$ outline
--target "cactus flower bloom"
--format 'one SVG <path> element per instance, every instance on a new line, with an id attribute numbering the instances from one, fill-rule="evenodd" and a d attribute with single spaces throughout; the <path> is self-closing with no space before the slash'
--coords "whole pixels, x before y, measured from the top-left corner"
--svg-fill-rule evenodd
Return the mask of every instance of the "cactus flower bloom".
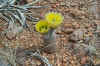
<path id="1" fill-rule="evenodd" d="M 46 14 L 45 17 L 45 18 L 48 22 L 51 28 L 57 28 L 62 22 L 64 18 L 63 17 L 60 13 L 54 12 L 50 12 Z"/>
<path id="2" fill-rule="evenodd" d="M 49 26 L 48 22 L 45 20 L 41 20 L 34 26 L 36 27 L 36 31 L 37 31 L 43 34 L 47 33 L 49 30 L 50 29 Z"/>

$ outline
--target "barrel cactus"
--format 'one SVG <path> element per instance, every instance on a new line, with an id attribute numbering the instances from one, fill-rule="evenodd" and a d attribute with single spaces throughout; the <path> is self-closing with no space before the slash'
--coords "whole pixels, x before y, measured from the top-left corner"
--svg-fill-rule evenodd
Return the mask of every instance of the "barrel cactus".
<path id="1" fill-rule="evenodd" d="M 56 33 L 56 28 L 60 26 L 62 23 L 64 18 L 63 17 L 60 13 L 54 12 L 50 12 L 46 14 L 44 20 L 40 20 L 36 25 L 36 30 L 42 34 L 43 34 L 43 38 L 44 42 L 43 45 L 44 43 L 44 47 L 41 49 L 48 53 L 52 53 L 56 52 L 56 46 L 57 48 L 56 43 L 56 35 L 55 31 Z M 40 26 L 40 27 L 39 28 L 39 26 Z"/>

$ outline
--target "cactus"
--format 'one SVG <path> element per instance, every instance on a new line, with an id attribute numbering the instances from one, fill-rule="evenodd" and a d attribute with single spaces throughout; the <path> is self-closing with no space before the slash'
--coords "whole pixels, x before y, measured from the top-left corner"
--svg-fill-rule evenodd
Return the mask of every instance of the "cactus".
<path id="1" fill-rule="evenodd" d="M 15 4 L 16 2 L 16 0 L 0 0 L 0 18 L 4 20 L 5 20 L 7 27 L 8 28 L 4 30 L 4 33 L 8 34 L 10 31 L 10 36 L 9 34 L 10 38 L 11 36 L 13 37 L 8 39 L 11 39 L 15 36 L 12 36 L 12 34 L 17 34 L 21 32 L 23 28 L 24 28 L 28 27 L 26 23 L 26 19 L 28 19 L 32 21 L 33 22 L 35 22 L 39 20 L 39 19 L 36 18 L 31 16 L 32 14 L 29 10 L 29 8 L 40 8 L 43 6 L 32 6 L 40 0 L 38 0 L 34 1 L 28 4 L 21 5 L 17 4 Z M 3 50 L 0 49 L 0 66 L 2 65 L 3 66 L 16 66 L 16 49 L 9 48 L 9 46 L 7 44 L 9 43 L 5 44 Z M 2 25 L 0 25 L 0 26 L 4 26 Z M 7 50 L 7 51 L 4 50 L 8 49 Z M 7 36 L 8 38 L 8 35 L 6 35 Z M 2 20 L 1 22 L 3 22 Z M 6 45 L 6 49 L 5 47 Z M 5 55 L 2 55 L 3 54 Z"/>
<path id="2" fill-rule="evenodd" d="M 50 53 L 55 53 L 57 51 L 56 42 L 56 34 L 54 29 L 50 29 L 48 33 L 44 35 L 43 34 L 44 46 L 43 51 L 45 51 L 47 53 L 52 54 Z"/>
<path id="3" fill-rule="evenodd" d="M 48 22 L 44 20 L 40 20 L 36 25 L 36 30 L 41 33 L 44 34 L 42 33 L 47 33 L 49 30 L 50 29 L 49 26 Z"/>
<path id="4" fill-rule="evenodd" d="M 43 20 L 38 22 L 39 22 L 36 24 L 36 29 L 39 32 L 43 34 L 43 40 L 44 40 L 44 42 L 43 45 L 45 46 L 42 48 L 43 51 L 47 52 L 47 53 L 54 53 L 56 51 L 56 34 L 55 31 L 57 27 L 59 27 L 60 24 L 62 23 L 63 20 L 63 16 L 60 13 L 57 13 L 57 12 L 50 12 L 45 15 L 45 18 L 44 21 Z M 41 28 L 41 25 L 42 27 L 46 27 L 46 28 Z M 42 23 L 44 23 L 43 25 Z M 45 26 L 44 25 L 45 25 Z M 40 27 L 39 26 L 40 26 Z"/>
<path id="5" fill-rule="evenodd" d="M 56 28 L 61 24 L 63 20 L 63 16 L 59 13 L 54 12 L 50 12 L 45 15 L 45 19 L 47 20 L 50 25 L 51 28 Z"/>

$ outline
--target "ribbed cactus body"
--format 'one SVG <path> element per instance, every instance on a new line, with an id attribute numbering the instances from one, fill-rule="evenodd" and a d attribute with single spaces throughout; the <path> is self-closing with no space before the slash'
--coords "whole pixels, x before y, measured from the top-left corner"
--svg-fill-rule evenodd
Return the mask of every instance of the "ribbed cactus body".
<path id="1" fill-rule="evenodd" d="M 50 29 L 48 33 L 47 34 L 43 36 L 44 43 L 44 47 L 43 50 L 48 53 L 54 53 L 56 50 L 56 37 L 55 30 L 54 29 Z"/>

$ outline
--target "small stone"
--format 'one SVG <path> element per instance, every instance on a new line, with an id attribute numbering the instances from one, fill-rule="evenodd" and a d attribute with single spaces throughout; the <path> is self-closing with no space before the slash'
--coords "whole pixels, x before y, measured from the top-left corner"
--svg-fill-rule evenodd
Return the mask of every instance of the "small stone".
<path id="1" fill-rule="evenodd" d="M 65 2 L 61 2 L 60 4 L 61 6 L 65 6 L 67 4 Z"/>

